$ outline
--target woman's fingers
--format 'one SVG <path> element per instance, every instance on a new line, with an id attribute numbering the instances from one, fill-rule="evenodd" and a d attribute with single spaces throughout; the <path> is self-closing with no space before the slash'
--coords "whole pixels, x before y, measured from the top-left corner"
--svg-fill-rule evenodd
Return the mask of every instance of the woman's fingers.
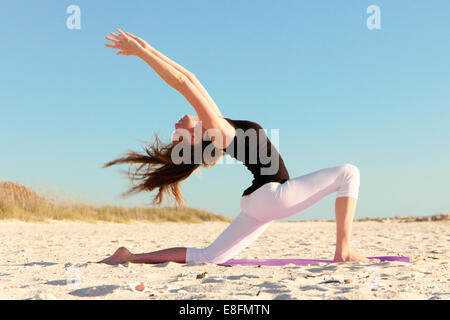
<path id="1" fill-rule="evenodd" d="M 116 55 L 121 55 L 128 56 L 132 54 L 128 51 L 123 50 L 118 52 L 117 51 Z"/>
<path id="2" fill-rule="evenodd" d="M 125 32 L 127 35 L 135 39 L 136 40 L 140 40 L 140 38 L 128 32 Z"/>
<path id="3" fill-rule="evenodd" d="M 118 36 L 111 32 L 110 34 L 114 36 L 116 38 L 109 37 L 111 36 L 107 36 L 104 38 L 114 43 L 112 44 L 113 45 L 109 44 L 104 45 L 110 48 L 118 49 L 122 49 L 123 45 L 121 42 L 124 39 L 119 36 Z"/>
<path id="4" fill-rule="evenodd" d="M 116 42 L 120 41 L 114 38 L 112 38 L 108 36 L 105 37 L 105 38 L 110 41 L 114 43 L 118 43 Z"/>
<path id="5" fill-rule="evenodd" d="M 110 36 L 111 34 L 115 39 L 119 40 L 123 39 L 118 35 L 117 36 L 114 32 L 110 32 Z"/>
<path id="6" fill-rule="evenodd" d="M 120 50 L 115 55 L 124 55 L 126 56 L 131 55 L 135 55 L 135 49 L 140 45 L 144 47 L 146 45 L 141 44 L 139 40 L 132 36 L 124 33 L 121 29 L 117 28 L 118 35 L 113 32 L 109 32 L 112 37 L 108 36 L 104 37 L 114 44 L 105 44 L 105 46 L 111 48 Z"/>
<path id="7" fill-rule="evenodd" d="M 146 47 L 146 43 L 140 38 L 128 32 L 126 32 L 127 35 L 137 41 L 141 46 L 145 48 Z"/>
<path id="8" fill-rule="evenodd" d="M 127 36 L 121 29 L 117 28 L 116 29 L 120 34 L 122 36 L 125 38 L 127 38 Z"/>

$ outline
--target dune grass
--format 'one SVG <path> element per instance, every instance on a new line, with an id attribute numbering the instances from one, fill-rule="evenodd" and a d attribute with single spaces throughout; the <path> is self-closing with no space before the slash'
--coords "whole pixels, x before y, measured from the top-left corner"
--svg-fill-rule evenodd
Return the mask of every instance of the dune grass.
<path id="1" fill-rule="evenodd" d="M 134 221 L 153 222 L 176 222 L 199 223 L 209 221 L 219 221 L 230 222 L 230 219 L 222 215 L 217 215 L 207 211 L 185 207 L 181 208 L 173 207 L 149 208 L 137 207 L 105 206 L 97 206 L 82 204 L 73 204 L 67 205 L 59 204 L 39 195 L 30 188 L 11 182 L 0 182 L 0 219 L 11 219 L 29 222 L 45 222 L 51 220 L 73 220 L 94 223 L 98 221 L 102 221 L 118 223 L 129 223 Z"/>
<path id="2" fill-rule="evenodd" d="M 175 222 L 198 223 L 210 221 L 216 221 L 231 222 L 231 219 L 222 215 L 217 215 L 207 211 L 186 207 L 179 208 L 175 207 L 148 208 L 140 207 L 102 206 L 96 206 L 79 203 L 63 204 L 58 204 L 60 199 L 51 200 L 41 196 L 30 188 L 11 182 L 0 182 L 0 220 L 10 219 L 31 222 L 46 222 L 50 220 L 64 220 L 81 221 L 93 223 L 100 221 L 119 223 L 129 223 L 135 221 L 150 222 L 154 223 L 165 222 Z M 354 221 L 403 222 L 438 221 L 450 221 L 450 214 L 439 214 L 425 217 L 404 217 L 382 218 L 359 218 Z M 314 221 L 327 221 L 329 220 L 311 220 Z M 334 222 L 333 219 L 328 222 Z"/>

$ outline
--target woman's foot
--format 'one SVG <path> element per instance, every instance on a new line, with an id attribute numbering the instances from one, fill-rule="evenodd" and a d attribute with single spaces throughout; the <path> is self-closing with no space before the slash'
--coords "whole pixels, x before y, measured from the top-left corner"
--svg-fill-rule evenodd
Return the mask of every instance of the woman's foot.
<path id="1" fill-rule="evenodd" d="M 111 265 L 126 264 L 124 263 L 130 262 L 132 255 L 132 254 L 129 250 L 124 247 L 119 247 L 113 255 L 103 260 L 98 262 L 99 263 L 103 263 Z"/>
<path id="2" fill-rule="evenodd" d="M 372 263 L 377 263 L 381 261 L 378 259 L 369 259 L 358 255 L 352 252 L 348 252 L 350 253 L 335 253 L 335 256 L 333 262 L 353 262 Z"/>

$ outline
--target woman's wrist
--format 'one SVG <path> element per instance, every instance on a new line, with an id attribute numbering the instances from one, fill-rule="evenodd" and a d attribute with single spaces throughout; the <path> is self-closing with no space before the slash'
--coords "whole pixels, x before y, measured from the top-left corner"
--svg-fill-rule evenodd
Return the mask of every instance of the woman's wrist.
<path id="1" fill-rule="evenodd" d="M 139 47 L 141 48 L 137 49 L 136 55 L 142 59 L 144 59 L 144 57 L 148 54 L 148 50 L 147 48 Z"/>
<path id="2" fill-rule="evenodd" d="M 151 54 L 154 54 L 154 48 L 153 48 L 147 43 L 145 43 L 145 45 L 140 47 L 139 49 L 138 56 Z"/>

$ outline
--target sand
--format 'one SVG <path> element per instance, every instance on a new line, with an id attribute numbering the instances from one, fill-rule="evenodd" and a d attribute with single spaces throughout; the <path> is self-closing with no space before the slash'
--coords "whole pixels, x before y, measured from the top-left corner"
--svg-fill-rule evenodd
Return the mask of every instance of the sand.
<path id="1" fill-rule="evenodd" d="M 393 299 L 450 299 L 449 269 L 450 221 L 430 222 L 354 222 L 353 247 L 359 253 L 366 256 L 401 255 L 411 257 L 411 263 L 389 262 L 372 264 L 348 263 L 276 267 L 238 266 L 228 267 L 205 264 L 188 265 L 173 263 L 154 265 L 135 264 L 112 266 L 87 262 L 100 260 L 111 254 L 122 245 L 137 253 L 153 251 L 175 246 L 207 246 L 229 224 L 222 222 L 208 222 L 200 224 L 172 223 L 139 223 L 127 224 L 70 222 L 52 221 L 48 223 L 29 223 L 17 221 L 0 221 L 0 299 L 88 299 L 225 299 L 229 300 L 248 299 Z M 334 251 L 335 227 L 334 222 L 274 222 L 263 235 L 235 258 L 285 258 L 332 259 Z"/>

